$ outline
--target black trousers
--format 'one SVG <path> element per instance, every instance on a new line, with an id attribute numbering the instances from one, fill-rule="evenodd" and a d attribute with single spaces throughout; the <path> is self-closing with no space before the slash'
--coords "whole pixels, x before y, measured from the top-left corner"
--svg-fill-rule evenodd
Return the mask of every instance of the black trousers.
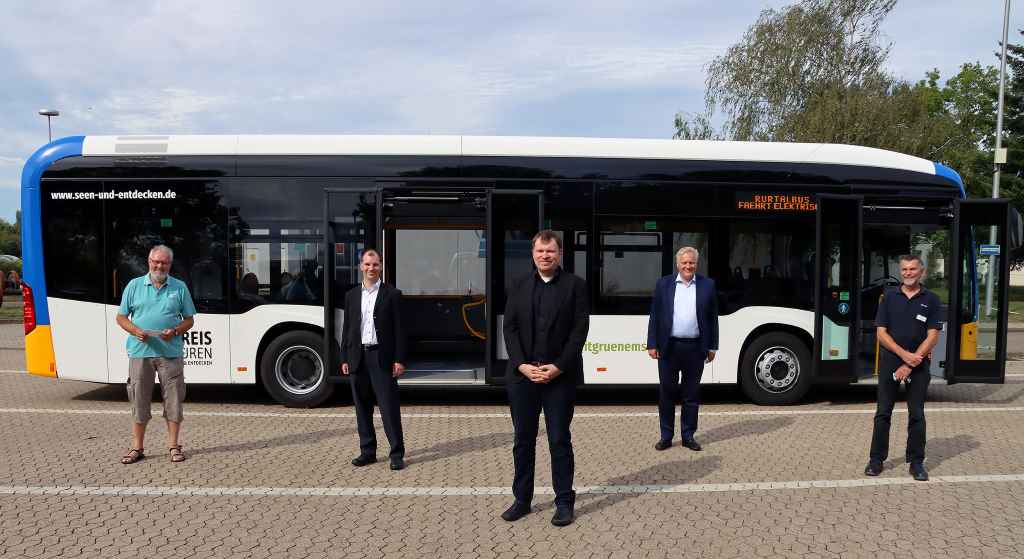
<path id="1" fill-rule="evenodd" d="M 701 351 L 699 340 L 681 340 L 673 338 L 669 343 L 668 351 L 658 359 L 659 379 L 659 413 L 661 440 L 671 441 L 674 435 L 675 405 L 682 391 L 683 400 L 681 414 L 681 434 L 684 441 L 692 440 L 698 425 L 699 396 L 700 382 L 707 355 Z"/>
<path id="2" fill-rule="evenodd" d="M 380 367 L 377 350 L 364 350 L 359 370 L 351 372 L 350 381 L 357 421 L 357 427 L 360 440 L 360 454 L 373 456 L 376 452 L 377 443 L 373 422 L 373 407 L 375 399 L 381 412 L 383 427 L 390 446 L 389 458 L 404 458 L 405 453 L 397 381 L 392 375 L 390 370 L 384 370 Z"/>
<path id="3" fill-rule="evenodd" d="M 539 427 L 539 415 L 543 408 L 551 461 L 551 467 L 556 506 L 573 507 L 575 502 L 575 493 L 572 488 L 574 472 L 574 457 L 571 439 L 570 426 L 573 416 L 577 389 L 574 379 L 564 375 L 547 384 L 538 384 L 525 379 L 509 382 L 507 386 L 515 435 L 513 448 L 514 470 L 513 493 L 516 501 L 531 504 L 534 492 L 536 443 Z"/>
<path id="4" fill-rule="evenodd" d="M 925 456 L 926 434 L 926 425 L 924 407 L 927 391 L 931 378 L 928 371 L 929 365 L 926 360 L 911 372 L 907 386 L 908 432 L 905 460 L 909 463 L 923 463 Z M 892 412 L 899 390 L 899 383 L 891 378 L 895 367 L 881 366 L 879 372 L 876 411 L 869 459 L 874 462 L 884 462 L 888 456 L 889 438 Z"/>

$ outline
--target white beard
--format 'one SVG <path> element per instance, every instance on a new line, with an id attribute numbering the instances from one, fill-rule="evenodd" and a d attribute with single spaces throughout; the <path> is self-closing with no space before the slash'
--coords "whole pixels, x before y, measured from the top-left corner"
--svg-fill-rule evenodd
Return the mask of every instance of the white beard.
<path id="1" fill-rule="evenodd" d="M 155 283 L 162 284 L 167 281 L 168 274 L 163 272 L 159 272 L 151 271 L 149 274 L 151 281 Z"/>

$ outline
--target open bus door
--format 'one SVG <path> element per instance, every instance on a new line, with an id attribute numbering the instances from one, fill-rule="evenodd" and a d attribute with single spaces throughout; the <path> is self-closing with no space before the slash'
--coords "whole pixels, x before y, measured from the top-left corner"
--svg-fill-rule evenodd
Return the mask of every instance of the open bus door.
<path id="1" fill-rule="evenodd" d="M 860 290 L 860 275 L 859 271 L 862 239 L 862 200 L 860 196 L 823 194 L 818 196 L 816 222 L 815 317 L 814 346 L 812 356 L 814 378 L 820 382 L 854 382 L 857 378 Z"/>
<path id="2" fill-rule="evenodd" d="M 947 346 L 945 368 L 945 378 L 949 384 L 962 382 L 981 383 L 1003 383 L 1005 376 L 1006 342 L 1007 335 L 1009 268 L 1008 261 L 1011 247 L 1008 243 L 1011 218 L 1011 209 L 1006 199 L 954 200 L 954 217 L 952 236 L 950 292 L 949 319 L 947 323 Z"/>
<path id="3" fill-rule="evenodd" d="M 324 297 L 324 356 L 328 378 L 334 381 L 339 381 L 341 330 L 343 322 L 343 299 L 346 292 L 361 281 L 359 265 L 362 252 L 367 248 L 374 248 L 380 251 L 385 261 L 389 257 L 384 254 L 382 231 L 383 196 L 380 186 L 369 186 L 362 182 L 361 186 L 330 188 L 324 189 L 324 215 L 323 219 L 325 282 Z M 389 281 L 382 269 L 382 281 Z"/>
<path id="4" fill-rule="evenodd" d="M 487 358 L 487 383 L 504 383 L 508 357 L 502 330 L 505 305 L 508 293 L 514 282 L 533 269 L 531 245 L 532 237 L 542 229 L 544 202 L 542 190 L 489 190 L 487 198 L 487 227 L 485 241 L 487 256 L 486 272 Z"/>

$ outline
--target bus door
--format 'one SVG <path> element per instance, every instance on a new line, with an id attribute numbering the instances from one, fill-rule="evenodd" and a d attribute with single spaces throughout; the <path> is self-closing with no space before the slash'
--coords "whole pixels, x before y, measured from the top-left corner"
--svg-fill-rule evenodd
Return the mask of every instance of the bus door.
<path id="1" fill-rule="evenodd" d="M 947 382 L 1004 383 L 1008 310 L 1009 249 L 1008 238 L 1011 209 L 1006 199 L 954 200 L 954 218 L 952 241 L 952 259 L 950 288 L 950 319 L 948 323 L 945 374 Z"/>
<path id="2" fill-rule="evenodd" d="M 815 319 L 813 362 L 814 377 L 820 381 L 855 382 L 858 359 L 858 324 L 860 297 L 860 264 L 862 224 L 862 200 L 860 196 L 822 194 L 818 196 L 816 222 Z"/>
<path id="3" fill-rule="evenodd" d="M 325 269 L 324 310 L 324 338 L 323 343 L 329 378 L 338 379 L 337 373 L 340 363 L 339 351 L 341 339 L 345 293 L 361 281 L 359 266 L 361 254 L 367 247 L 380 250 L 386 262 L 382 240 L 382 193 L 378 186 L 354 186 L 349 188 L 328 188 L 324 190 L 323 244 Z M 390 278 L 382 277 L 386 283 Z"/>
<path id="4" fill-rule="evenodd" d="M 385 274 L 390 283 L 402 291 L 402 321 L 407 343 L 406 372 L 398 382 L 404 385 L 476 385 L 486 383 L 486 249 L 483 241 L 486 231 L 486 194 L 490 183 L 479 181 L 408 181 L 383 183 L 383 248 L 388 257 L 385 261 Z"/>
<path id="5" fill-rule="evenodd" d="M 486 294 L 487 324 L 487 383 L 503 383 L 506 372 L 508 356 L 502 332 L 505 304 L 513 282 L 527 274 L 533 269 L 531 246 L 532 237 L 542 228 L 544 203 L 542 190 L 490 190 L 487 199 L 487 227 L 485 239 L 487 254 L 486 280 L 488 287 Z"/>

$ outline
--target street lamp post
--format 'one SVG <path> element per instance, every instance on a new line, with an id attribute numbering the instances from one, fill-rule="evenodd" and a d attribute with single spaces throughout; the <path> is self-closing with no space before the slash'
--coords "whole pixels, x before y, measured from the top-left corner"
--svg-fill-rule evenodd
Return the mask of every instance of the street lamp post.
<path id="1" fill-rule="evenodd" d="M 59 116 L 60 112 L 56 110 L 50 109 L 42 109 L 38 111 L 39 115 L 47 117 L 48 129 L 48 141 L 52 143 L 52 135 L 51 118 Z"/>
<path id="2" fill-rule="evenodd" d="M 1003 118 L 1006 65 L 1006 60 L 1010 6 L 1010 0 L 1005 0 L 999 79 L 999 86 L 995 144 L 992 198 L 999 198 L 1001 165 L 1005 162 L 1005 155 L 1002 148 Z M 990 255 L 988 263 L 985 304 L 985 316 L 991 316 L 997 255 Z M 994 225 L 990 230 L 990 244 L 995 244 L 997 237 L 997 229 Z M 1006 258 L 1008 253 L 1001 251 L 999 258 Z M 1000 286 L 1003 290 L 1007 287 Z"/>

